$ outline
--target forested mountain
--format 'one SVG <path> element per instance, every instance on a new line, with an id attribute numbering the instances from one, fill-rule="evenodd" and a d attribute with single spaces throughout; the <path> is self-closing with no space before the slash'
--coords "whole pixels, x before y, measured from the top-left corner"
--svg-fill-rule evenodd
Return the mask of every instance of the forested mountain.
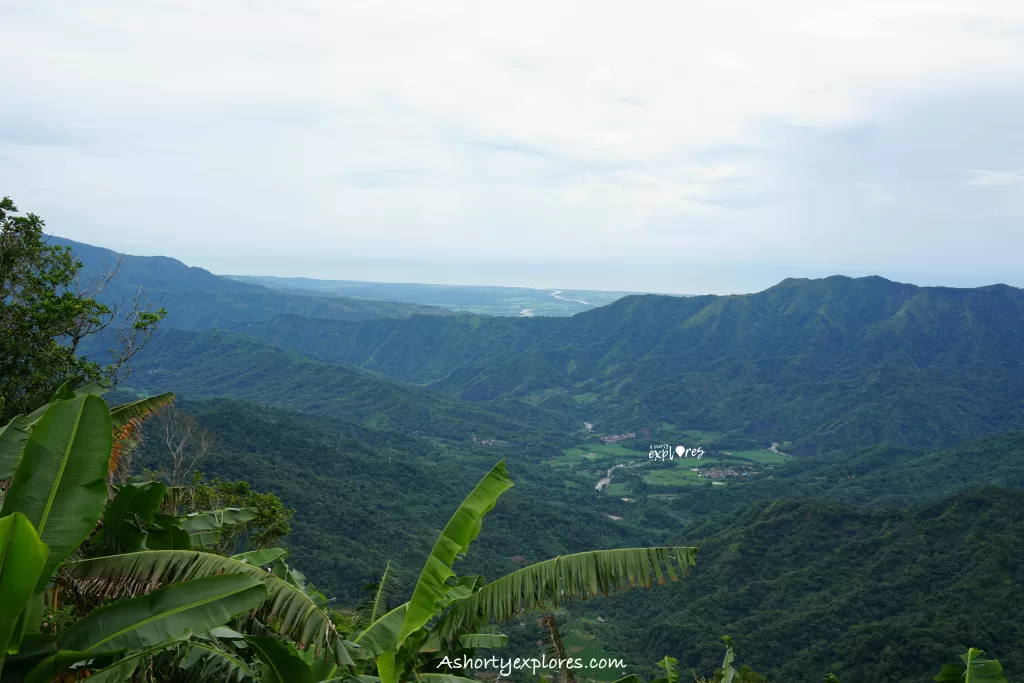
<path id="1" fill-rule="evenodd" d="M 189 398 L 233 397 L 356 422 L 374 428 L 467 440 L 474 436 L 484 439 L 507 439 L 544 433 L 563 435 L 580 427 L 570 417 L 522 403 L 501 401 L 474 403 L 443 393 L 406 385 L 352 367 L 326 363 L 292 351 L 219 330 L 202 333 L 171 328 L 158 331 L 136 363 L 127 386 L 150 394 L 173 390 Z"/>
<path id="2" fill-rule="evenodd" d="M 217 400 L 182 404 L 218 439 L 212 456 L 203 465 L 207 474 L 225 479 L 245 479 L 259 490 L 276 492 L 296 512 L 289 547 L 299 564 L 344 605 L 358 601 L 360 587 L 376 578 L 391 559 L 406 585 L 412 584 L 437 532 L 460 502 L 450 495 L 453 490 L 469 490 L 500 458 L 507 458 L 517 483 L 489 516 L 487 527 L 464 571 L 477 571 L 493 578 L 516 569 L 515 556 L 536 560 L 588 549 L 641 545 L 657 532 L 608 519 L 606 511 L 615 507 L 591 490 L 566 489 L 564 480 L 544 467 L 536 467 L 538 456 L 520 443 L 494 448 L 439 442 L 393 430 L 376 430 L 343 420 L 257 406 L 245 401 Z M 158 435 L 146 447 L 142 463 L 156 467 L 165 459 Z"/>
<path id="3" fill-rule="evenodd" d="M 812 681 L 833 670 L 845 681 L 925 681 L 963 645 L 988 648 L 1010 669 L 1024 670 L 1019 650 L 1024 565 L 1016 559 L 1024 523 L 1024 292 L 1000 285 L 971 289 L 922 288 L 877 278 L 789 280 L 756 295 L 699 297 L 633 296 L 566 318 L 513 318 L 446 312 L 424 315 L 398 305 L 260 288 L 158 260 L 133 260 L 124 292 L 142 285 L 187 313 L 169 317 L 134 361 L 134 372 L 119 389 L 128 397 L 171 390 L 217 441 L 203 471 L 277 494 L 296 513 L 287 543 L 295 561 L 339 604 L 349 605 L 390 559 L 406 590 L 444 522 L 458 504 L 450 492 L 468 488 L 502 458 L 517 482 L 491 513 L 463 571 L 498 577 L 526 563 L 588 549 L 653 545 L 700 547 L 696 571 L 679 587 L 571 607 L 570 637 L 625 656 L 635 670 L 671 653 L 683 666 L 709 672 L 721 662 L 721 634 L 733 636 L 745 662 L 775 681 Z M 707 460 L 651 463 L 647 443 L 702 443 Z M 539 636 L 532 618 L 508 624 L 509 652 L 532 654 Z M 159 465 L 164 448 L 158 433 L 142 449 L 139 464 Z M 357 307 L 349 319 L 334 306 Z M 103 340 L 83 350 L 98 355 Z M 764 450 L 774 440 L 784 452 Z"/>
<path id="4" fill-rule="evenodd" d="M 788 280 L 755 295 L 694 297 L 632 296 L 568 319 L 508 319 L 462 315 L 437 318 L 374 319 L 352 324 L 289 316 L 231 326 L 236 331 L 336 362 L 344 362 L 474 400 L 515 397 L 567 412 L 609 431 L 667 423 L 720 430 L 743 430 L 767 440 L 793 441 L 801 453 L 835 452 L 881 442 L 932 447 L 1024 426 L 1024 292 L 1002 285 L 972 289 L 926 288 L 892 282 L 876 277 L 853 279 L 838 276 L 819 280 Z"/>
<path id="5" fill-rule="evenodd" d="M 686 541 L 701 548 L 695 574 L 676 590 L 652 594 L 626 594 L 597 607 L 597 612 L 620 626 L 616 646 L 649 661 L 665 651 L 679 658 L 681 665 L 705 671 L 720 660 L 720 634 L 727 633 L 742 645 L 744 661 L 773 681 L 813 681 L 822 678 L 810 672 L 836 671 L 844 681 L 925 683 L 934 679 L 933 662 L 969 643 L 996 653 L 1009 672 L 1024 669 L 1020 644 L 1024 638 L 1024 560 L 1019 549 L 1024 540 L 1024 491 L 987 487 L 906 509 L 867 510 L 820 499 L 787 500 L 750 504 L 733 515 L 698 523 L 686 530 Z"/>
<path id="6" fill-rule="evenodd" d="M 184 404 L 219 439 L 213 456 L 203 465 L 208 473 L 227 479 L 245 479 L 261 490 L 273 491 L 296 510 L 289 546 L 294 557 L 335 599 L 350 604 L 358 598 L 353 589 L 370 581 L 390 559 L 406 584 L 429 550 L 428 541 L 456 504 L 446 492 L 473 483 L 499 456 L 508 457 L 518 483 L 490 514 L 465 570 L 493 577 L 515 570 L 520 562 L 593 548 L 663 543 L 699 546 L 698 568 L 681 586 L 662 593 L 618 596 L 579 608 L 593 622 L 598 616 L 611 623 L 601 630 L 605 647 L 629 654 L 631 666 L 654 661 L 667 652 L 698 671 L 714 669 L 721 657 L 718 634 L 729 633 L 742 645 L 744 662 L 780 681 L 817 680 L 806 672 L 839 671 L 845 680 L 927 681 L 932 667 L 966 642 L 1000 653 L 1005 665 L 1021 668 L 1015 644 L 1021 638 L 1024 562 L 1017 550 L 1024 537 L 1024 433 L 977 442 L 952 451 L 929 454 L 873 449 L 819 471 L 820 459 L 801 461 L 772 479 L 696 490 L 672 501 L 625 504 L 585 489 L 573 489 L 535 457 L 516 448 L 496 449 L 441 444 L 428 439 L 233 400 Z M 508 629 L 522 643 L 533 637 L 530 624 Z M 158 438 L 145 449 L 151 463 L 160 462 Z"/>
<path id="7" fill-rule="evenodd" d="M 411 304 L 359 300 L 312 292 L 279 292 L 262 286 L 215 275 L 201 268 L 190 267 L 174 259 L 161 256 L 122 256 L 113 251 L 50 235 L 49 244 L 68 246 L 84 265 L 80 275 L 81 284 L 87 288 L 111 272 L 120 263 L 117 274 L 104 289 L 98 298 L 102 301 L 118 304 L 130 300 L 142 287 L 150 299 L 167 309 L 166 325 L 190 329 L 205 329 L 222 327 L 244 321 L 265 320 L 277 314 L 285 312 L 316 318 L 336 320 L 359 320 L 383 316 L 400 317 L 416 314 L 425 315 L 448 315 L 448 310 Z"/>
<path id="8" fill-rule="evenodd" d="M 607 431 L 644 429 L 663 424 L 750 434 L 764 441 L 792 442 L 796 454 L 836 453 L 880 442 L 932 448 L 1024 426 L 1024 292 L 1002 285 L 969 289 L 912 286 L 875 277 L 787 280 L 758 294 L 702 297 L 632 296 L 570 318 L 514 318 L 456 314 L 438 308 L 419 316 L 416 306 L 277 291 L 216 276 L 169 259 L 130 257 L 118 277 L 125 292 L 143 285 L 170 310 L 164 325 L 192 329 L 227 329 L 335 364 L 347 364 L 472 400 L 517 399 L 557 411 Z M 114 256 L 111 252 L 75 245 L 81 258 L 95 271 Z"/>

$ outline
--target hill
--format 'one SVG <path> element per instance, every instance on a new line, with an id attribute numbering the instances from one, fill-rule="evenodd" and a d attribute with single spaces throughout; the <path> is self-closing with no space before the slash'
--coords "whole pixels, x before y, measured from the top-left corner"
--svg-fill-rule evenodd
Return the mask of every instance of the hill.
<path id="1" fill-rule="evenodd" d="M 837 276 L 818 280 L 787 280 L 763 292 L 748 295 L 691 297 L 629 296 L 605 307 L 561 319 L 507 319 L 466 315 L 339 322 L 289 315 L 231 326 L 236 331 L 331 361 L 348 363 L 404 381 L 420 383 L 473 400 L 514 398 L 565 412 L 607 431 L 668 426 L 744 432 L 767 442 L 791 442 L 799 455 L 844 451 L 882 442 L 930 449 L 1024 426 L 1024 291 L 1001 285 L 971 289 L 915 287 L 875 277 L 855 279 Z"/>
<path id="2" fill-rule="evenodd" d="M 252 320 L 264 320 L 284 312 L 331 320 L 361 320 L 378 317 L 406 317 L 410 315 L 448 315 L 448 311 L 440 308 L 399 303 L 361 300 L 313 292 L 285 292 L 212 274 L 203 268 L 190 267 L 175 259 L 162 256 L 143 256 L 119 255 L 114 251 L 50 235 L 49 244 L 68 246 L 83 264 L 81 279 L 84 286 L 106 275 L 120 262 L 117 274 L 99 297 L 102 301 L 117 303 L 130 300 L 143 287 L 150 299 L 167 309 L 166 325 L 188 329 L 210 329 Z"/>
<path id="3" fill-rule="evenodd" d="M 566 316 L 605 305 L 631 293 L 609 291 L 545 289 L 521 287 L 446 285 L 407 283 L 388 283 L 342 280 L 325 280 L 297 277 L 244 276 L 226 276 L 242 282 L 254 283 L 277 289 L 320 292 L 355 298 L 403 302 L 442 307 L 457 311 L 503 316 Z"/>
<path id="4" fill-rule="evenodd" d="M 236 398 L 355 422 L 377 429 L 470 441 L 471 438 L 513 440 L 520 444 L 530 439 L 542 439 L 553 433 L 559 436 L 578 427 L 569 417 L 520 403 L 498 402 L 471 403 L 444 393 L 398 383 L 355 368 L 322 362 L 301 354 L 219 330 L 196 332 L 170 328 L 158 330 L 133 367 L 133 373 L 123 386 L 136 392 L 154 394 L 170 390 L 185 398 Z"/>
<path id="5" fill-rule="evenodd" d="M 813 681 L 832 671 L 843 681 L 926 683 L 968 643 L 997 655 L 1009 674 L 1024 670 L 1019 644 L 1024 636 L 1024 564 L 1018 548 L 1024 540 L 1024 491 L 985 487 L 905 509 L 865 509 L 819 499 L 783 500 L 750 504 L 729 517 L 711 519 L 688 528 L 681 539 L 700 548 L 696 570 L 680 587 L 649 594 L 626 594 L 595 608 L 618 626 L 614 646 L 650 663 L 667 653 L 679 658 L 681 666 L 706 672 L 721 661 L 720 634 L 730 634 L 735 641 L 742 661 L 775 681 Z"/>
<path id="6" fill-rule="evenodd" d="M 297 566 L 343 605 L 353 605 L 361 597 L 357 589 L 378 577 L 388 560 L 393 560 L 408 592 L 440 529 L 479 479 L 500 459 L 505 458 L 517 484 L 488 516 L 486 528 L 462 570 L 496 577 L 519 567 L 512 558 L 519 556 L 537 560 L 586 549 L 636 545 L 650 541 L 653 532 L 611 520 L 604 511 L 608 504 L 590 491 L 567 490 L 561 478 L 533 462 L 528 449 L 513 444 L 506 448 L 484 448 L 468 443 L 441 443 L 434 439 L 369 428 L 344 419 L 312 415 L 235 400 L 221 399 L 209 401 L 185 401 L 179 405 L 217 438 L 214 452 L 202 466 L 208 476 L 230 480 L 245 479 L 258 490 L 276 492 L 285 504 L 296 510 L 287 544 Z M 154 435 L 137 458 L 139 465 L 157 468 L 167 459 L 160 437 Z"/>

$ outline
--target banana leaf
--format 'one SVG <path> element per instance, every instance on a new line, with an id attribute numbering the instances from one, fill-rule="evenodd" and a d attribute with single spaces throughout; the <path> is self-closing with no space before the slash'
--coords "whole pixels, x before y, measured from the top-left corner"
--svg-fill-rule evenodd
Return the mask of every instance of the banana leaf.
<path id="1" fill-rule="evenodd" d="M 435 628 L 449 639 L 458 633 L 475 630 L 492 622 L 502 622 L 525 610 L 587 599 L 637 587 L 648 588 L 668 580 L 677 581 L 695 564 L 696 547 L 651 547 L 594 551 L 562 556 L 525 567 L 485 585 L 464 600 L 454 603 Z"/>
<path id="2" fill-rule="evenodd" d="M 148 482 L 141 484 L 126 484 L 121 487 L 114 498 L 107 505 L 103 515 L 104 546 L 112 553 L 136 552 L 145 548 L 146 532 L 136 521 L 151 522 L 160 506 L 167 488 L 164 484 L 157 482 Z"/>
<path id="3" fill-rule="evenodd" d="M 144 650 L 188 637 L 193 633 L 206 631 L 226 623 L 236 616 L 253 610 L 266 599 L 267 589 L 257 578 L 239 574 L 219 575 L 170 585 L 146 595 L 98 609 L 68 628 L 57 640 L 57 648 L 98 654 L 129 650 Z"/>
<path id="4" fill-rule="evenodd" d="M 269 591 L 269 596 L 256 612 L 257 616 L 278 632 L 289 637 L 302 647 L 313 646 L 319 657 L 326 648 L 338 664 L 349 665 L 353 663 L 336 628 L 330 618 L 310 596 L 288 581 L 268 573 L 260 567 L 238 560 L 192 550 L 162 550 L 125 554 L 70 562 L 66 565 L 81 591 L 113 597 L 145 594 L 159 586 L 218 574 L 244 574 L 261 580 Z"/>
<path id="5" fill-rule="evenodd" d="M 174 392 L 166 392 L 131 403 L 118 406 L 111 409 L 112 424 L 116 428 L 124 427 L 131 419 L 142 419 L 154 413 L 163 407 L 173 402 L 175 398 Z"/>
<path id="6" fill-rule="evenodd" d="M 434 617 L 439 602 L 445 598 L 451 588 L 447 580 L 455 576 L 452 566 L 458 555 L 467 551 L 470 544 L 480 532 L 484 515 L 493 508 L 499 496 L 514 485 L 502 460 L 490 470 L 459 507 L 441 533 L 428 558 L 417 582 L 407 608 L 396 646 L 400 645 L 410 634 L 424 626 Z"/>
<path id="7" fill-rule="evenodd" d="M 33 526 L 23 514 L 17 513 L 0 519 L 0 669 L 2 669 L 4 659 L 24 607 L 35 592 L 35 587 L 43 570 L 49 550 L 39 538 Z"/>
<path id="8" fill-rule="evenodd" d="M 246 638 L 246 642 L 260 661 L 262 670 L 261 683 L 316 683 L 312 670 L 292 647 L 272 637 L 258 637 L 252 636 Z"/>
<path id="9" fill-rule="evenodd" d="M 108 498 L 106 478 L 112 443 L 112 434 L 109 412 L 103 400 L 93 395 L 83 395 L 72 399 L 51 404 L 35 426 L 26 442 L 22 460 L 15 473 L 13 483 L 6 497 L 0 516 L 21 512 L 33 524 L 40 538 L 51 549 L 36 587 L 37 592 L 43 589 L 56 569 L 85 539 L 96 524 Z"/>

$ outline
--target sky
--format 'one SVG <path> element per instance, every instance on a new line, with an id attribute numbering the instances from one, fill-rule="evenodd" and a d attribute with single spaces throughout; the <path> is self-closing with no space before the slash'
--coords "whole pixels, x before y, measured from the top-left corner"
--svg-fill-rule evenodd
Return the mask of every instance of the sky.
<path id="1" fill-rule="evenodd" d="M 219 273 L 460 284 L 490 284 L 687 293 L 757 292 L 787 277 L 874 274 L 923 285 L 977 286 L 1001 282 L 1024 287 L 1024 3 L 1017 0 L 862 0 L 566 1 L 351 0 L 77 1 L 1 0 L 0 22 L 0 194 L 43 218 L 53 234 L 134 254 L 172 256 Z"/>

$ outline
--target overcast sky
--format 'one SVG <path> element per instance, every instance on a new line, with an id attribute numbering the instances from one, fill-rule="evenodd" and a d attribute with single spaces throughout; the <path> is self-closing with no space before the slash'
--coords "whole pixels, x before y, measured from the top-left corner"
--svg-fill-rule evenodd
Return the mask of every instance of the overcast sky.
<path id="1" fill-rule="evenodd" d="M 137 254 L 166 254 L 218 272 L 393 281 L 550 286 L 691 293 L 756 291 L 787 277 L 876 274 L 914 283 L 971 286 L 1000 282 L 1024 287 L 1024 4 L 1019 0 L 782 0 L 646 1 L 252 0 L 63 2 L 2 0 L 0 14 L 0 192 L 45 219 L 54 234 Z"/>

